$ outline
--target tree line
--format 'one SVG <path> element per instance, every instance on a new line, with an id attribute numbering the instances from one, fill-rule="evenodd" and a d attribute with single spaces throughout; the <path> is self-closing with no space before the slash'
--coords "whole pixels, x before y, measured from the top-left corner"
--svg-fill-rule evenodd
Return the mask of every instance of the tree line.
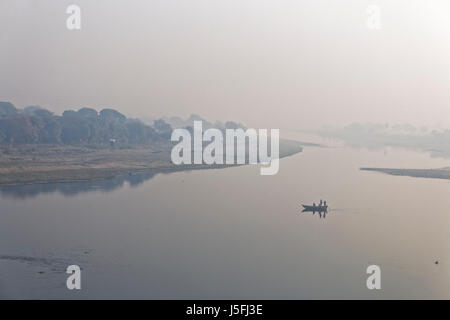
<path id="1" fill-rule="evenodd" d="M 40 107 L 27 107 L 21 110 L 17 109 L 14 105 L 8 102 L 0 102 L 0 144 L 67 144 L 71 145 L 82 144 L 105 145 L 114 143 L 121 146 L 134 145 L 147 145 L 157 142 L 170 141 L 172 127 L 162 119 L 154 121 L 153 127 L 135 119 L 128 118 L 114 109 L 104 109 L 99 112 L 92 108 L 82 108 L 78 110 L 67 110 L 60 116 Z"/>

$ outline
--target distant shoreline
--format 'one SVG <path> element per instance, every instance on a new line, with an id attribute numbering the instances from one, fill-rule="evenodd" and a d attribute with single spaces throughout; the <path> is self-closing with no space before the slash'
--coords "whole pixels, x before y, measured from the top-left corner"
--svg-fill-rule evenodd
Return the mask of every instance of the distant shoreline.
<path id="1" fill-rule="evenodd" d="M 174 165 L 171 167 L 160 167 L 140 169 L 138 168 L 99 169 L 93 168 L 43 172 L 40 174 L 36 172 L 32 172 L 33 178 L 24 179 L 20 178 L 13 182 L 0 181 L 0 186 L 32 185 L 43 184 L 82 182 L 106 180 L 116 178 L 121 176 L 145 174 L 164 174 L 185 171 L 216 169 L 221 169 L 238 165 L 194 165 L 190 166 L 178 165 Z M 16 179 L 19 176 L 15 176 Z"/>
<path id="2" fill-rule="evenodd" d="M 219 169 L 240 166 L 236 164 L 230 165 L 176 165 L 170 162 L 170 147 L 166 145 L 142 148 L 118 149 L 95 149 L 79 146 L 45 145 L 25 145 L 15 147 L 1 146 L 0 161 L 0 186 L 14 185 L 40 184 L 91 181 L 110 179 L 120 176 L 139 174 L 152 174 L 211 169 Z M 302 143 L 295 141 L 281 139 L 280 144 L 280 159 L 303 151 Z"/>
<path id="3" fill-rule="evenodd" d="M 450 168 L 430 169 L 410 169 L 388 168 L 360 168 L 360 170 L 365 171 L 371 171 L 383 173 L 390 175 L 397 176 L 405 176 L 419 178 L 444 179 L 450 180 Z"/>

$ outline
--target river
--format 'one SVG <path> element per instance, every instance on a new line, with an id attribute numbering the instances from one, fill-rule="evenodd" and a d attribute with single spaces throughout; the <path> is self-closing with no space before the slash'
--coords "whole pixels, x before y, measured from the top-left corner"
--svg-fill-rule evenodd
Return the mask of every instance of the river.
<path id="1" fill-rule="evenodd" d="M 0 298 L 17 299 L 133 299 L 333 299 L 450 298 L 450 181 L 395 176 L 361 171 L 360 167 L 428 168 L 449 166 L 450 160 L 433 158 L 424 153 L 390 148 L 379 150 L 353 149 L 331 141 L 319 141 L 325 147 L 305 147 L 303 152 L 281 160 L 279 174 L 272 176 L 261 176 L 257 165 L 146 176 L 130 176 L 105 181 L 7 187 L 0 188 Z M 73 264 L 81 266 L 81 290 L 67 290 L 65 268 Z M 381 268 L 381 290 L 367 290 L 367 267 L 374 264 Z M 301 211 L 301 203 L 310 204 L 327 199 L 330 209 L 326 216 Z M 289 138 L 311 139 L 292 133 Z"/>

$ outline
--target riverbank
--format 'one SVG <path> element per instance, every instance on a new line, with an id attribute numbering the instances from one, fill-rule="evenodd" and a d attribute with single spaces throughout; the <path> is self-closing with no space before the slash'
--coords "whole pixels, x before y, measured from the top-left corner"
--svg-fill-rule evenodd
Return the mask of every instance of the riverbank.
<path id="1" fill-rule="evenodd" d="M 234 165 L 174 165 L 170 160 L 171 146 L 163 144 L 150 147 L 130 148 L 125 149 L 97 148 L 86 146 L 40 145 L 0 146 L 0 185 L 34 184 L 99 180 L 113 178 L 124 174 L 147 173 L 154 174 L 190 170 L 226 168 Z M 286 157 L 302 151 L 302 144 L 292 140 L 280 140 L 280 158 Z"/>
<path id="2" fill-rule="evenodd" d="M 420 178 L 445 179 L 450 179 L 450 168 L 430 169 L 407 169 L 385 168 L 360 168 L 360 170 L 367 171 L 371 171 L 383 173 L 396 176 L 406 176 Z"/>

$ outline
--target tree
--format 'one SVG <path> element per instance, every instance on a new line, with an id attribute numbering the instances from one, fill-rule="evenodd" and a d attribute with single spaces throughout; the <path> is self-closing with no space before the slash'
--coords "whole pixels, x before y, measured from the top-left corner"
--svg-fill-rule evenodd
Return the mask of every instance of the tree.
<path id="1" fill-rule="evenodd" d="M 18 113 L 17 109 L 14 106 L 14 105 L 8 102 L 0 102 L 0 118 L 8 117 L 17 115 Z"/>
<path id="2" fill-rule="evenodd" d="M 124 115 L 117 111 L 113 109 L 104 109 L 100 111 L 100 117 L 104 118 L 105 119 L 113 119 L 121 121 L 125 121 L 126 119 L 126 117 Z"/>
<path id="3" fill-rule="evenodd" d="M 79 109 L 77 113 L 81 116 L 84 117 L 94 119 L 98 117 L 98 112 L 94 109 L 84 107 L 86 108 L 83 108 Z"/>
<path id="4" fill-rule="evenodd" d="M 163 119 L 159 119 L 154 121 L 154 127 L 157 133 L 161 135 L 161 136 L 165 138 L 170 139 L 172 131 L 172 128 L 170 124 L 166 123 Z"/>

